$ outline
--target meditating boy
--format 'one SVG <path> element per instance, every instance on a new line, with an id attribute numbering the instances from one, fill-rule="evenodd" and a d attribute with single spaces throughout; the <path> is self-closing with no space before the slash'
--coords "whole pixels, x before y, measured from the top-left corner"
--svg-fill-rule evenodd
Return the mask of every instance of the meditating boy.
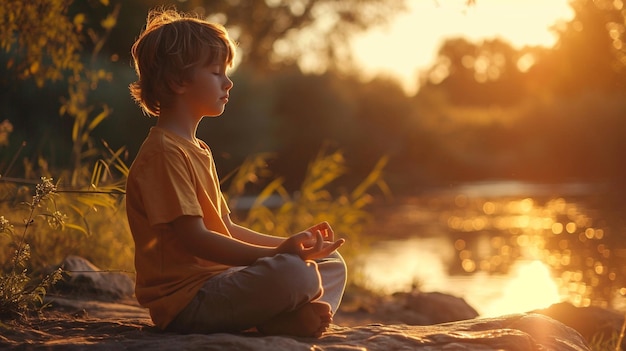
<path id="1" fill-rule="evenodd" d="M 262 333 L 319 337 L 329 326 L 342 298 L 346 277 L 345 262 L 335 250 L 344 243 L 343 239 L 335 241 L 331 227 L 325 222 L 285 239 L 256 232 L 231 222 L 229 209 L 222 194 L 211 150 L 196 134 L 197 125 L 205 116 L 216 117 L 222 114 L 233 85 L 227 74 L 235 53 L 234 46 L 223 27 L 171 9 L 150 12 L 146 26 L 131 49 L 138 80 L 130 85 L 131 95 L 146 113 L 157 118 L 156 126 L 151 128 L 131 167 L 127 182 L 127 215 L 135 244 L 136 296 L 141 305 L 147 307 L 156 326 L 164 330 L 191 333 L 238 332 L 255 328 Z"/>

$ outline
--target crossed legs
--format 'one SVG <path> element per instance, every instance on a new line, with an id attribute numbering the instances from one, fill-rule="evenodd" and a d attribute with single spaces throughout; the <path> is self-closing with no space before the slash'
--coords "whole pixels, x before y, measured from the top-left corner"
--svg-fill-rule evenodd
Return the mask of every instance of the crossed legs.
<path id="1" fill-rule="evenodd" d="M 345 283 L 346 274 L 345 263 L 337 253 L 318 261 L 303 261 L 295 255 L 281 254 L 273 257 L 260 259 L 251 266 L 234 268 L 208 280 L 193 300 L 167 328 L 172 331 L 209 333 L 216 332 L 237 332 L 256 327 L 259 332 L 268 335 L 287 335 L 307 337 L 319 337 L 329 326 L 341 300 Z"/>

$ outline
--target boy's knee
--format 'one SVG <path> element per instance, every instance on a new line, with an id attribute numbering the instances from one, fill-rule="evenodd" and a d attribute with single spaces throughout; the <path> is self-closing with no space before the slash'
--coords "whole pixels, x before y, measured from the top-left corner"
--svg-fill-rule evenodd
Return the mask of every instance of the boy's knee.
<path id="1" fill-rule="evenodd" d="M 344 280 L 347 276 L 347 267 L 345 262 L 343 258 L 339 253 L 335 251 L 335 252 L 326 257 L 321 259 L 317 261 L 320 273 L 321 271 L 323 276 L 325 274 L 340 275 L 344 276 Z"/>
<path id="2" fill-rule="evenodd" d="M 310 296 L 311 299 L 320 293 L 321 289 L 321 280 L 317 265 L 314 261 L 303 261 L 299 256 L 291 254 L 280 254 L 268 259 L 271 261 L 272 269 L 276 274 L 274 275 L 273 284 L 276 289 L 284 292 L 303 293 Z"/>

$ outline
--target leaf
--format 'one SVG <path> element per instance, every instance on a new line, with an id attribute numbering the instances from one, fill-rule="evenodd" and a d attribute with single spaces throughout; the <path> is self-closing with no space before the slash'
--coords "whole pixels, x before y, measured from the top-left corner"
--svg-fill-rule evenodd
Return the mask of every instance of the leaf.
<path id="1" fill-rule="evenodd" d="M 83 25 L 85 22 L 85 20 L 86 18 L 84 13 L 80 13 L 76 15 L 73 20 L 73 23 L 76 28 L 78 32 L 82 31 Z"/>
<path id="2" fill-rule="evenodd" d="M 84 227 L 74 224 L 66 223 L 65 226 L 67 228 L 73 229 L 78 231 L 86 235 L 89 235 L 89 233 Z"/>
<path id="3" fill-rule="evenodd" d="M 279 177 L 274 180 L 264 188 L 262 192 L 257 196 L 252 206 L 254 207 L 261 206 L 263 202 L 269 198 L 272 194 L 276 192 L 280 193 L 284 179 Z"/>
<path id="4" fill-rule="evenodd" d="M 72 134 L 72 140 L 74 143 L 77 142 L 78 138 L 80 124 L 78 119 L 75 119 L 75 121 L 73 125 Z"/>
<path id="5" fill-rule="evenodd" d="M 105 29 L 109 30 L 113 28 L 116 24 L 117 20 L 115 16 L 110 14 L 102 21 L 101 22 L 101 26 Z"/>
<path id="6" fill-rule="evenodd" d="M 368 188 L 375 184 L 384 187 L 380 188 L 386 193 L 388 189 L 385 183 L 379 183 L 382 178 L 382 172 L 388 161 L 388 156 L 384 156 L 379 159 L 374 168 L 362 182 L 352 191 L 351 196 L 352 199 L 356 199 L 360 197 L 365 194 Z"/>
<path id="7" fill-rule="evenodd" d="M 30 73 L 32 74 L 36 74 L 39 70 L 40 65 L 39 61 L 35 61 L 31 63 L 30 68 Z"/>
<path id="8" fill-rule="evenodd" d="M 100 113 L 91 121 L 86 130 L 89 132 L 93 131 L 103 120 L 109 116 L 111 111 L 109 107 L 105 105 L 102 112 Z"/>
<path id="9" fill-rule="evenodd" d="M 79 25 L 84 23 L 86 17 L 84 13 L 79 13 L 74 17 L 73 22 L 75 25 Z"/>
<path id="10" fill-rule="evenodd" d="M 101 177 L 103 169 L 107 167 L 103 160 L 98 160 L 94 165 L 90 182 L 94 187 L 98 187 L 99 181 Z"/>

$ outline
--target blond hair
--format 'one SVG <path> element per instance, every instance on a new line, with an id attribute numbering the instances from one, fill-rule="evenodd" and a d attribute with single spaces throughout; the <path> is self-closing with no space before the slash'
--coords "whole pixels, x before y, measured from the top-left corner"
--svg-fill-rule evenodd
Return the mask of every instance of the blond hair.
<path id="1" fill-rule="evenodd" d="M 174 94 L 171 84 L 180 84 L 191 79 L 190 75 L 193 68 L 199 65 L 219 63 L 231 67 L 235 53 L 235 46 L 223 26 L 205 21 L 190 14 L 182 13 L 172 9 L 157 9 L 149 12 L 146 26 L 132 47 L 131 52 L 135 70 L 139 79 L 128 86 L 132 97 L 148 115 L 159 116 L 161 106 L 166 106 Z"/>

